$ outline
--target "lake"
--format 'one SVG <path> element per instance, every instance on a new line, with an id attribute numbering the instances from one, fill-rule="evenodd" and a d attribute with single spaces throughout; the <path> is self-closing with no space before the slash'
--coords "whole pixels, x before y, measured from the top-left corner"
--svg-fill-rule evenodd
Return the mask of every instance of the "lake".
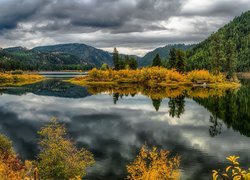
<path id="1" fill-rule="evenodd" d="M 57 117 L 68 129 L 70 136 L 74 139 L 78 146 L 83 146 L 92 152 L 95 156 L 96 164 L 88 170 L 87 179 L 124 179 L 126 175 L 126 165 L 134 159 L 142 146 L 146 144 L 150 147 L 154 146 L 169 150 L 173 153 L 181 155 L 181 167 L 182 179 L 211 179 L 211 170 L 226 167 L 228 164 L 225 158 L 230 155 L 238 155 L 242 166 L 249 167 L 250 155 L 250 80 L 242 80 L 242 86 L 239 90 L 213 91 L 205 89 L 182 91 L 174 89 L 167 90 L 155 89 L 151 91 L 147 88 L 133 87 L 124 88 L 114 87 L 83 87 L 65 82 L 60 79 L 48 79 L 42 82 L 15 88 L 0 88 L 0 132 L 8 136 L 13 142 L 15 149 L 23 159 L 34 159 L 38 152 L 37 141 L 38 143 L 37 131 L 53 117 Z"/>

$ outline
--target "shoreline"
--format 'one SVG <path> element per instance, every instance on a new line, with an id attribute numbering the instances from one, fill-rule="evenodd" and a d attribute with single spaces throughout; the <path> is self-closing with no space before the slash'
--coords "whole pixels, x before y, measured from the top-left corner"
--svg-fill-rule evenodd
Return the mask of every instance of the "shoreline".
<path id="1" fill-rule="evenodd" d="M 16 86 L 20 86 L 30 84 L 36 83 L 42 81 L 47 78 L 37 74 L 1 74 L 0 72 L 0 87 L 9 86 L 11 87 Z"/>

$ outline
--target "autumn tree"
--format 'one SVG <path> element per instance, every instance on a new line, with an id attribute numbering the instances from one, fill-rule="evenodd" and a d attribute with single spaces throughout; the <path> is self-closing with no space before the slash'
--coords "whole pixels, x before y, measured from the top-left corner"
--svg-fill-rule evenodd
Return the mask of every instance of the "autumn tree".
<path id="1" fill-rule="evenodd" d="M 22 179 L 28 180 L 35 179 L 37 174 L 37 170 L 33 163 L 29 161 L 25 161 L 25 163 L 22 162 L 17 155 L 14 150 L 12 146 L 12 142 L 5 136 L 0 134 L 0 179 L 3 180 L 24 180 Z"/>
<path id="2" fill-rule="evenodd" d="M 162 66 L 162 62 L 159 54 L 156 54 L 155 58 L 153 59 L 152 66 Z"/>
<path id="3" fill-rule="evenodd" d="M 43 127 L 39 133 L 41 139 L 39 143 L 40 147 L 39 159 L 38 163 L 39 173 L 42 179 L 64 179 L 77 178 L 75 177 L 81 178 L 86 175 L 86 168 L 94 164 L 94 159 L 92 153 L 83 148 L 77 149 L 75 145 L 67 136 L 66 128 L 55 119 L 53 119 L 49 124 Z"/>
<path id="4" fill-rule="evenodd" d="M 128 174 L 127 179 L 134 180 L 134 179 L 138 180 L 153 179 L 170 180 L 175 180 L 180 178 L 179 166 L 180 162 L 180 156 L 178 156 L 170 157 L 170 152 L 165 150 L 160 150 L 160 151 L 155 147 L 154 146 L 151 150 L 145 146 L 144 145 L 141 149 L 139 154 L 134 161 L 129 165 L 127 167 Z"/>

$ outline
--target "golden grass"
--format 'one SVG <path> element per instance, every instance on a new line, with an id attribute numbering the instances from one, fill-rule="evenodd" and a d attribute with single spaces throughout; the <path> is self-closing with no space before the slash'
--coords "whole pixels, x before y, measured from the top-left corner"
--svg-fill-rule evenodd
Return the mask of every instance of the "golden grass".
<path id="1" fill-rule="evenodd" d="M 226 80 L 225 75 L 221 73 L 218 75 L 214 75 L 210 73 L 206 70 L 196 70 L 186 73 L 180 73 L 173 69 L 170 70 L 165 68 L 157 67 L 152 67 L 150 68 L 145 68 L 134 70 L 120 70 L 118 71 L 109 69 L 104 71 L 102 70 L 93 69 L 89 72 L 88 76 L 74 78 L 67 81 L 74 84 L 81 85 L 93 85 L 98 84 L 96 85 L 109 84 L 121 84 L 125 83 L 145 85 L 154 87 L 155 86 L 168 86 L 172 87 L 183 86 L 192 86 L 190 87 L 197 86 L 215 88 L 227 87 L 238 88 L 241 84 L 237 82 L 230 82 Z"/>
<path id="2" fill-rule="evenodd" d="M 30 84 L 41 81 L 45 78 L 44 77 L 40 75 L 32 74 L 20 74 L 16 75 L 10 74 L 6 74 L 0 73 L 0 86 L 20 86 L 28 84 Z"/>

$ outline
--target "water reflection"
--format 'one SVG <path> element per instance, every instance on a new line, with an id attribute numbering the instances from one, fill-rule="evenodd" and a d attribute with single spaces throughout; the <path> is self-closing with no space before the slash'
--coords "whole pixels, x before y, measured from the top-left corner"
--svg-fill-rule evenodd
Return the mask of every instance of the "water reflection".
<path id="1" fill-rule="evenodd" d="M 185 100 L 185 96 L 183 95 L 179 95 L 181 96 L 178 96 L 174 98 L 169 98 L 169 102 L 168 104 L 170 109 L 169 111 L 169 115 L 172 117 L 176 117 L 180 118 L 181 114 L 185 113 L 184 112 Z"/>
<path id="2" fill-rule="evenodd" d="M 15 95 L 24 95 L 28 93 L 32 93 L 37 95 L 46 96 L 60 97 L 69 98 L 83 98 L 91 95 L 87 90 L 87 89 L 81 86 L 74 85 L 70 83 L 65 82 L 61 79 L 48 79 L 41 82 L 36 83 L 14 88 L 12 87 L 7 88 L 9 87 L 0 88 L 0 94 L 3 93 Z"/>
<path id="3" fill-rule="evenodd" d="M 87 179 L 121 179 L 126 177 L 126 165 L 135 157 L 142 145 L 146 143 L 151 147 L 156 146 L 160 148 L 168 149 L 181 156 L 182 179 L 197 179 L 198 175 L 203 179 L 211 179 L 211 170 L 219 168 L 217 162 L 225 163 L 225 157 L 232 154 L 241 156 L 242 164 L 247 166 L 250 158 L 249 119 L 249 99 L 250 95 L 248 81 L 237 91 L 224 90 L 198 89 L 191 90 L 176 88 L 172 89 L 164 88 L 141 89 L 142 87 L 132 87 L 130 92 L 127 88 L 109 87 L 108 89 L 100 86 L 83 88 L 60 81 L 50 81 L 23 87 L 18 90 L 13 89 L 3 90 L 0 99 L 0 133 L 4 133 L 13 140 L 15 147 L 22 157 L 30 159 L 35 158 L 37 151 L 37 140 L 36 131 L 53 116 L 57 117 L 68 127 L 70 136 L 76 141 L 78 145 L 82 145 L 94 153 L 97 163 L 89 172 Z M 69 88 L 75 93 L 69 93 Z"/>
<path id="4" fill-rule="evenodd" d="M 233 129 L 238 131 L 247 136 L 249 136 L 250 128 L 250 97 L 250 86 L 248 80 L 242 81 L 243 85 L 241 89 L 217 88 L 219 89 L 196 87 L 197 88 L 185 87 L 177 87 L 173 88 L 167 87 L 147 87 L 132 85 L 114 86 L 106 85 L 90 86 L 86 89 L 92 94 L 106 93 L 113 95 L 113 99 L 114 105 L 118 103 L 116 102 L 124 96 L 129 96 L 133 97 L 137 94 L 142 94 L 148 97 L 152 100 L 152 104 L 156 111 L 159 111 L 161 105 L 162 99 L 167 98 L 169 99 L 168 105 L 169 109 L 169 116 L 173 118 L 175 117 L 179 118 L 185 111 L 185 98 L 189 98 L 192 99 L 210 111 L 211 113 L 209 120 L 211 124 L 209 128 L 209 133 L 211 137 L 221 134 L 222 128 L 222 121 L 226 124 L 228 128 L 233 127 Z M 237 112 L 237 107 L 239 108 Z"/>

